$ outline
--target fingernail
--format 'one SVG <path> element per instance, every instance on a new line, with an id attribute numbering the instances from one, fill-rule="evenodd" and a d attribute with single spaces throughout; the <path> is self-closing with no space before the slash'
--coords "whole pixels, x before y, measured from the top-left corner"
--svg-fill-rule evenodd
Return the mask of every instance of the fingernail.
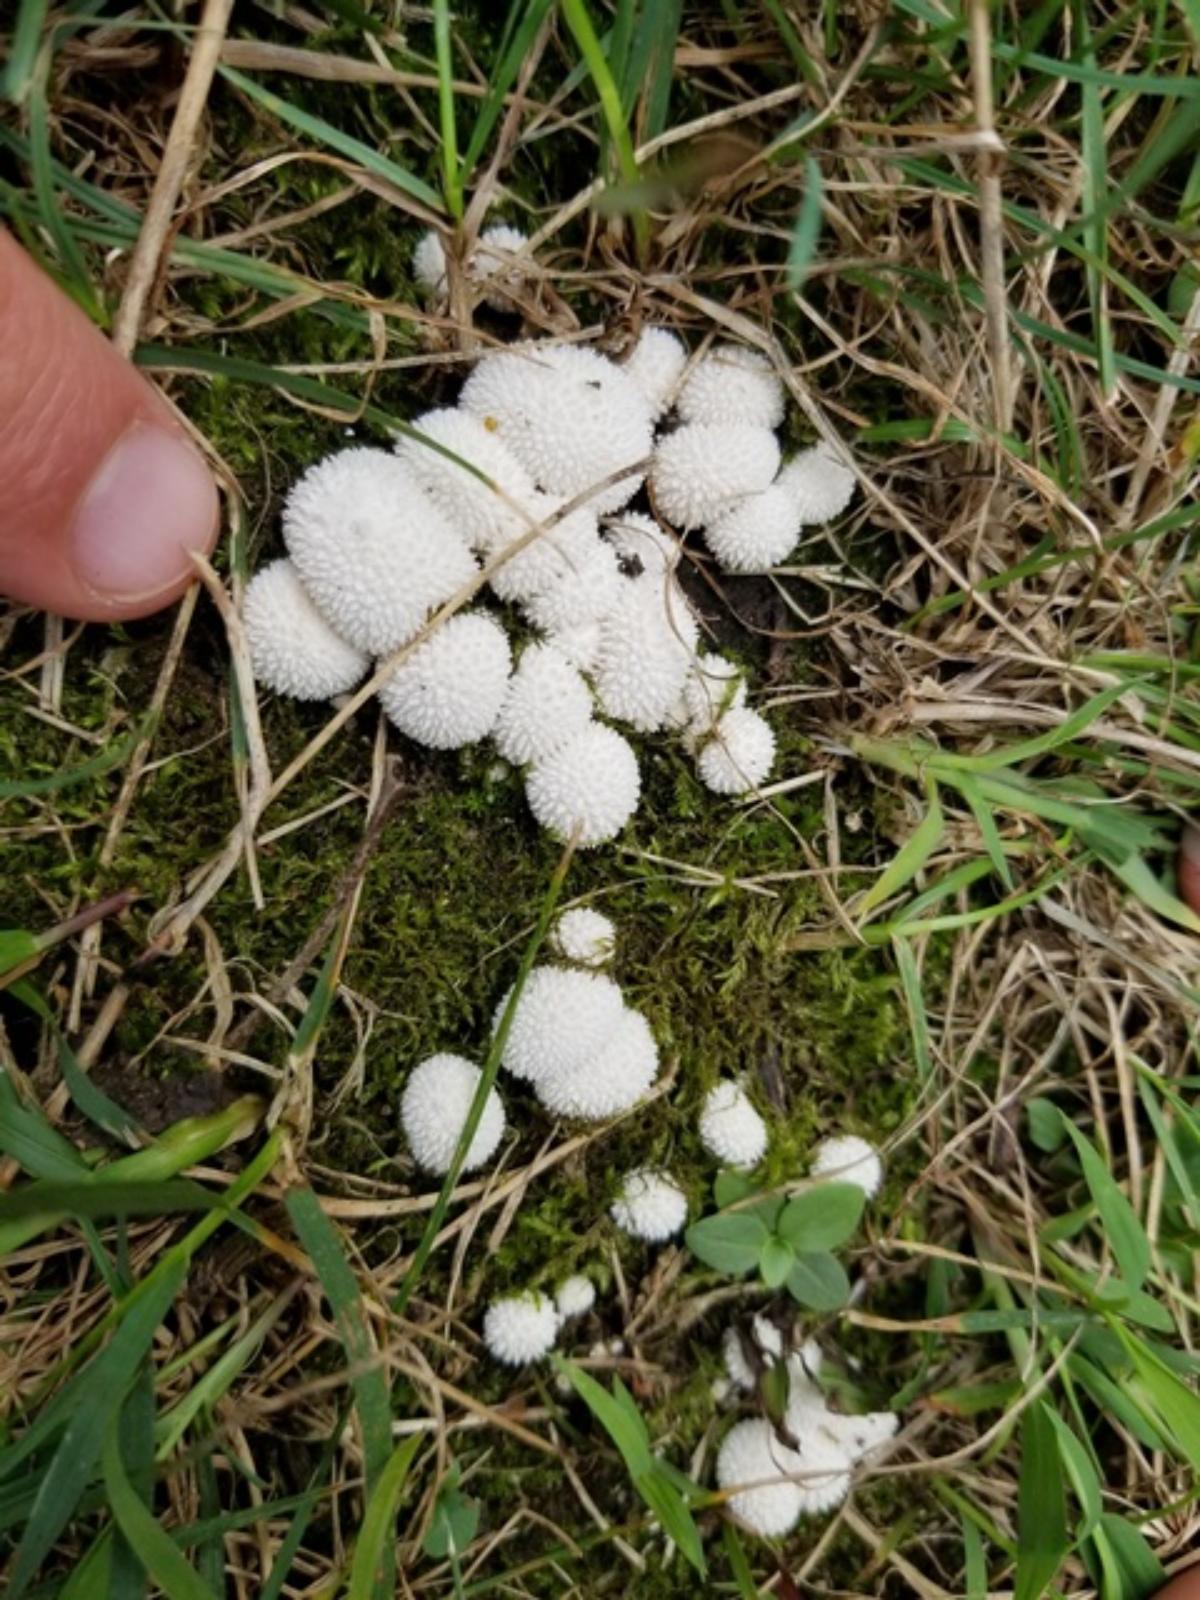
<path id="1" fill-rule="evenodd" d="M 70 533 L 75 569 L 84 583 L 99 595 L 126 603 L 152 597 L 192 574 L 191 552 L 207 553 L 215 540 L 218 504 L 214 481 L 200 454 L 182 435 L 151 424 L 135 423 L 112 447 L 77 505 Z"/>

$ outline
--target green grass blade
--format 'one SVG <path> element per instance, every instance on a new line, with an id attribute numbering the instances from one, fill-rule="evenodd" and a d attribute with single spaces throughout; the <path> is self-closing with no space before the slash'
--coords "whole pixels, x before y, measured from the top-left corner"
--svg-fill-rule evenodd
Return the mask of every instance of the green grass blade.
<path id="1" fill-rule="evenodd" d="M 503 109 L 504 102 L 532 48 L 550 5 L 550 0 L 514 0 L 509 15 L 509 24 L 520 13 L 520 22 L 511 32 L 511 37 L 498 63 L 491 72 L 488 94 L 481 103 L 462 162 L 462 177 L 464 184 L 469 181 Z"/>
<path id="2" fill-rule="evenodd" d="M 269 112 L 309 139 L 336 151 L 436 212 L 441 214 L 444 210 L 441 198 L 434 189 L 406 169 L 355 137 L 336 128 L 321 118 L 300 109 L 234 68 L 222 65 L 218 69 L 223 76 Z"/>
<path id="3" fill-rule="evenodd" d="M 1078 1154 L 1086 1182 L 1103 1226 L 1103 1231 L 1126 1287 L 1131 1291 L 1139 1289 L 1144 1281 L 1151 1259 L 1149 1240 L 1130 1202 L 1118 1186 L 1102 1157 L 1092 1143 L 1064 1117 L 1064 1126 Z"/>
<path id="4" fill-rule="evenodd" d="M 121 1456 L 118 1430 L 112 1427 L 103 1449 L 103 1472 L 110 1505 L 117 1523 L 130 1546 L 137 1550 L 147 1570 L 169 1600 L 218 1600 L 213 1592 L 196 1573 L 173 1540 L 160 1526 L 130 1483 Z"/>
<path id="5" fill-rule="evenodd" d="M 65 1417 L 67 1422 L 53 1457 L 45 1470 L 9 1576 L 8 1600 L 20 1600 L 42 1562 L 66 1526 L 90 1477 L 138 1366 L 150 1350 L 154 1335 L 188 1275 L 186 1265 L 180 1262 L 161 1275 L 153 1288 L 129 1311 L 109 1343 L 72 1384 L 59 1403 L 43 1412 L 39 1422 L 0 1457 L 0 1476 L 8 1475 L 49 1430 L 44 1426 L 53 1411 L 52 1426 Z"/>
<path id="6" fill-rule="evenodd" d="M 920 974 L 910 939 L 898 933 L 892 937 L 891 946 L 899 975 L 907 1013 L 913 1047 L 913 1060 L 922 1081 L 928 1081 L 934 1071 L 934 1066 L 929 1036 L 928 1019 L 921 985 Z"/>
<path id="7" fill-rule="evenodd" d="M 433 0 L 435 50 L 438 81 L 438 98 L 444 195 L 447 209 L 456 221 L 461 221 L 463 213 L 463 178 L 459 160 L 455 100 L 453 82 L 453 60 L 449 0 Z"/>
<path id="8" fill-rule="evenodd" d="M 660 136 L 667 126 L 671 90 L 675 75 L 675 53 L 681 19 L 682 0 L 652 0 L 644 9 L 631 47 L 629 73 L 635 86 L 644 86 L 642 94 L 641 141 L 647 142 Z"/>
<path id="9" fill-rule="evenodd" d="M 1015 885 L 992 809 L 988 804 L 979 786 L 965 774 L 957 786 L 970 808 L 989 860 L 1005 887 L 1011 892 Z"/>
<path id="10" fill-rule="evenodd" d="M 96 755 L 74 767 L 64 769 L 41 778 L 0 780 L 0 801 L 15 800 L 56 793 L 68 787 L 102 776 L 125 762 L 139 743 L 149 732 L 152 719 L 146 718 L 131 732 L 112 742 Z"/>
<path id="11" fill-rule="evenodd" d="M 1115 1322 L 1110 1322 L 1130 1357 L 1136 1375 L 1128 1387 L 1132 1397 L 1150 1412 L 1159 1431 L 1175 1454 L 1188 1462 L 1194 1470 L 1200 1471 L 1200 1400 L 1193 1388 L 1181 1381 L 1145 1343 Z"/>
<path id="12" fill-rule="evenodd" d="M 786 279 L 788 288 L 796 292 L 802 285 L 815 253 L 823 222 L 822 203 L 823 184 L 819 165 L 812 156 L 806 156 L 804 193 L 789 242 L 786 269 Z"/>
<path id="13" fill-rule="evenodd" d="M 28 95 L 33 83 L 37 56 L 48 9 L 48 0 L 21 0 L 9 45 L 9 55 L 0 83 L 0 95 L 19 107 Z"/>
<path id="14" fill-rule="evenodd" d="M 416 1434 L 401 1442 L 387 1460 L 367 1503 L 354 1552 L 346 1600 L 370 1600 L 383 1595 L 391 1600 L 395 1582 L 394 1521 L 412 1462 L 422 1441 L 422 1435 Z"/>
<path id="15" fill-rule="evenodd" d="M 924 816 L 875 883 L 864 893 L 855 910 L 856 921 L 861 926 L 874 910 L 913 881 L 942 841 L 945 831 L 945 821 L 938 798 L 936 785 L 931 782 L 927 786 L 928 805 Z"/>
<path id="16" fill-rule="evenodd" d="M 1055 1433 L 1061 1466 L 1083 1513 L 1081 1526 L 1076 1530 L 1076 1538 L 1089 1536 L 1099 1523 L 1102 1511 L 1102 1496 L 1101 1485 L 1094 1466 L 1085 1448 L 1066 1422 L 1050 1406 L 1044 1412 Z"/>
<path id="17" fill-rule="evenodd" d="M 1021 1432 L 1021 1460 L 1018 1497 L 1018 1550 L 1014 1600 L 1040 1600 L 1050 1586 L 1069 1547 L 1062 1479 L 1056 1437 L 1045 1403 L 1037 1401 L 1025 1410 Z"/>
<path id="18" fill-rule="evenodd" d="M 608 135 L 616 152 L 619 171 L 624 185 L 633 188 L 639 184 L 639 173 L 632 139 L 618 87 L 614 79 L 603 47 L 596 33 L 585 0 L 560 0 L 561 11 L 570 28 L 597 93 Z M 647 238 L 647 220 L 643 211 L 636 211 L 633 216 L 640 249 Z"/>
<path id="19" fill-rule="evenodd" d="M 731 1521 L 725 1520 L 722 1524 L 722 1542 L 737 1589 L 739 1600 L 760 1600 L 760 1591 L 755 1581 L 737 1529 Z"/>
<path id="20" fill-rule="evenodd" d="M 291 1189 L 286 1200 L 287 1210 L 298 1235 L 313 1264 L 334 1316 L 349 1365 L 356 1370 L 350 1382 L 363 1439 L 367 1499 L 375 1495 L 392 1452 L 392 1410 L 388 1382 L 379 1362 L 355 1276 L 347 1260 L 335 1230 L 310 1189 Z M 379 1596 L 390 1596 L 396 1583 L 393 1571 L 377 1590 Z"/>
<path id="21" fill-rule="evenodd" d="M 9 992 L 37 1016 L 48 1029 L 55 1043 L 60 1070 L 71 1097 L 78 1110 L 99 1128 L 119 1139 L 128 1139 L 138 1131 L 138 1125 L 133 1117 L 94 1084 L 80 1063 L 44 999 L 27 979 L 10 986 Z"/>
<path id="22" fill-rule="evenodd" d="M 154 1469 L 155 1374 L 150 1359 L 144 1359 L 119 1415 L 114 1430 L 132 1491 L 147 1509 L 153 1503 Z M 109 1600 L 144 1600 L 147 1583 L 146 1567 L 137 1549 L 122 1533 L 114 1540 Z"/>

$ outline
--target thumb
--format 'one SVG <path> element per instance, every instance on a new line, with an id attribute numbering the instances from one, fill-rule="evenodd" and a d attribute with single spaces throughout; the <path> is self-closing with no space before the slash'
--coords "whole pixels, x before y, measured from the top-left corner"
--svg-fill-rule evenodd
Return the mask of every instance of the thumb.
<path id="1" fill-rule="evenodd" d="M 211 551 L 219 525 L 216 487 L 204 462 L 158 394 L 1 228 L 0 231 L 0 592 L 22 602 L 82 620 L 119 620 L 147 615 L 177 598 L 194 576 L 188 553 Z"/>

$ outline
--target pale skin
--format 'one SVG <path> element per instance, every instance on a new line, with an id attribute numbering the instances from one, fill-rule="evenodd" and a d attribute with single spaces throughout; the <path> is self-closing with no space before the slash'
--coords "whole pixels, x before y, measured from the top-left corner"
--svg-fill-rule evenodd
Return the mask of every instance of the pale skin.
<path id="1" fill-rule="evenodd" d="M 117 621 L 146 616 L 176 600 L 194 578 L 192 552 L 208 555 L 217 538 L 219 505 L 215 483 L 201 455 L 163 399 L 4 230 L 0 229 L 0 593 L 16 602 L 78 620 Z"/>

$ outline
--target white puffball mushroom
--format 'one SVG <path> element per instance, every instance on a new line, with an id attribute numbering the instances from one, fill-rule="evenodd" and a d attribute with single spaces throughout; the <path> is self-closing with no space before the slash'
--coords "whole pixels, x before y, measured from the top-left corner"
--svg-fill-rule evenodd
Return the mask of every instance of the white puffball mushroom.
<path id="1" fill-rule="evenodd" d="M 356 648 L 381 657 L 413 638 L 430 613 L 470 580 L 477 569 L 469 549 L 423 492 L 407 468 L 390 452 L 360 446 L 335 453 L 307 470 L 290 491 L 283 512 L 283 532 L 288 551 L 308 595 L 333 629 Z"/>
<path id="2" fill-rule="evenodd" d="M 673 398 L 688 357 L 686 346 L 678 336 L 666 328 L 652 326 L 644 328 L 623 365 L 622 370 L 641 392 L 650 408 L 652 416 L 656 418 L 666 410 Z"/>
<path id="3" fill-rule="evenodd" d="M 674 572 L 680 560 L 681 547 L 678 541 L 660 527 L 652 518 L 641 512 L 621 511 L 606 521 L 606 536 L 633 578 L 645 573 L 656 575 L 661 580 L 665 574 Z"/>
<path id="4" fill-rule="evenodd" d="M 828 444 L 822 442 L 802 452 L 784 466 L 779 475 L 776 485 L 790 497 L 803 526 L 824 524 L 839 515 L 849 506 L 854 494 L 857 481 L 852 470 Z"/>
<path id="5" fill-rule="evenodd" d="M 459 403 L 493 429 L 544 492 L 570 498 L 590 490 L 588 504 L 598 511 L 618 509 L 636 492 L 643 478 L 638 464 L 651 453 L 652 425 L 649 408 L 637 387 L 619 368 L 598 353 L 578 346 L 538 345 L 512 349 L 483 357 L 464 386 Z M 623 468 L 635 469 L 615 484 L 600 490 L 600 482 Z"/>
<path id="6" fill-rule="evenodd" d="M 245 592 L 242 617 L 255 679 L 267 688 L 303 700 L 324 700 L 349 690 L 364 676 L 369 658 L 336 634 L 310 600 L 290 559 L 280 559 L 257 571 Z"/>
<path id="7" fill-rule="evenodd" d="M 442 1052 L 424 1060 L 410 1073 L 402 1094 L 400 1107 L 402 1126 L 417 1164 L 427 1171 L 440 1176 L 448 1171 L 481 1079 L 481 1069 L 460 1056 Z M 468 1148 L 463 1170 L 472 1171 L 486 1164 L 496 1152 L 505 1129 L 505 1113 L 499 1096 L 493 1088 L 488 1094 L 477 1129 Z"/>
<path id="8" fill-rule="evenodd" d="M 687 724 L 694 734 L 708 734 L 726 712 L 744 706 L 747 691 L 744 677 L 739 666 L 727 658 L 713 654 L 705 654 L 697 658 L 683 690 L 684 712 Z"/>
<path id="9" fill-rule="evenodd" d="M 503 758 L 520 767 L 555 753 L 592 721 L 592 695 L 581 674 L 555 645 L 537 643 L 526 646 L 509 683 L 493 732 L 496 747 Z"/>
<path id="10" fill-rule="evenodd" d="M 547 636 L 547 641 L 565 656 L 570 663 L 583 673 L 594 673 L 599 662 L 602 645 L 602 628 L 600 618 L 566 631 L 555 631 Z"/>
<path id="11" fill-rule="evenodd" d="M 716 1472 L 719 1488 L 736 1490 L 726 1502 L 730 1514 L 750 1532 L 768 1539 L 789 1534 L 799 1520 L 805 1504 L 801 1485 L 790 1475 L 800 1469 L 799 1458 L 778 1439 L 770 1423 L 760 1417 L 737 1422 L 725 1437 L 718 1453 Z"/>
<path id="12" fill-rule="evenodd" d="M 580 571 L 599 544 L 597 520 L 593 511 L 585 506 L 558 517 L 562 500 L 535 491 L 520 501 L 529 518 L 489 552 L 489 563 L 511 545 L 527 537 L 536 525 L 536 534 L 489 575 L 488 583 L 497 597 L 507 602 L 527 603 Z"/>
<path id="13" fill-rule="evenodd" d="M 842 1135 L 828 1138 L 821 1142 L 814 1155 L 810 1171 L 812 1177 L 853 1184 L 861 1188 L 869 1199 L 880 1189 L 883 1177 L 883 1165 L 880 1155 L 868 1141 L 856 1135 Z"/>
<path id="14" fill-rule="evenodd" d="M 553 1302 L 542 1293 L 499 1297 L 490 1303 L 484 1317 L 483 1334 L 485 1345 L 492 1358 L 505 1365 L 520 1366 L 540 1360 L 554 1347 L 560 1324 L 559 1314 Z"/>
<path id="15" fill-rule="evenodd" d="M 555 1301 L 559 1317 L 564 1321 L 586 1315 L 592 1308 L 596 1299 L 596 1287 L 589 1278 L 582 1274 L 576 1274 L 569 1277 L 558 1286 L 555 1297 Z"/>
<path id="16" fill-rule="evenodd" d="M 404 435 L 395 440 L 395 453 L 444 517 L 476 552 L 491 553 L 520 534 L 525 525 L 520 513 L 506 502 L 504 495 L 522 504 L 532 496 L 533 488 L 527 474 L 502 443 L 477 418 L 462 410 L 446 407 L 424 413 L 411 424 L 423 438 Z M 468 462 L 492 482 L 485 483 L 465 466 L 433 446 L 437 445 Z"/>
<path id="17" fill-rule="evenodd" d="M 741 346 L 725 343 L 716 345 L 699 360 L 685 378 L 677 400 L 677 410 L 685 422 L 707 424 L 743 423 L 774 430 L 782 423 L 784 415 L 784 388 L 767 358 L 760 352 Z"/>
<path id="18" fill-rule="evenodd" d="M 556 949 L 565 959 L 587 967 L 601 967 L 611 960 L 615 952 L 616 930 L 611 920 L 587 906 L 578 906 L 563 912 L 552 931 L 552 941 Z"/>
<path id="19" fill-rule="evenodd" d="M 801 519 L 793 495 L 778 481 L 760 492 L 740 498 L 704 527 L 704 542 L 725 573 L 744 575 L 765 574 L 784 560 L 794 549 L 801 533 Z"/>
<path id="20" fill-rule="evenodd" d="M 618 601 L 626 582 L 621 572 L 616 550 L 596 537 L 591 546 L 567 561 L 566 569 L 556 581 L 524 602 L 522 609 L 528 621 L 539 630 L 554 635 L 568 634 L 578 627 L 603 618 Z"/>
<path id="21" fill-rule="evenodd" d="M 673 526 L 685 531 L 709 523 L 737 498 L 764 490 L 772 483 L 780 464 L 780 450 L 775 434 L 765 427 L 737 423 L 731 424 L 688 424 L 664 436 L 658 444 L 649 474 L 656 507 Z"/>
<path id="22" fill-rule="evenodd" d="M 625 1177 L 617 1198 L 612 1204 L 610 1213 L 619 1228 L 634 1238 L 653 1243 L 663 1242 L 682 1231 L 687 1219 L 687 1201 L 684 1192 L 668 1174 L 644 1167 L 633 1171 Z"/>
<path id="23" fill-rule="evenodd" d="M 625 739 L 610 727 L 592 722 L 556 752 L 535 763 L 526 779 L 526 797 L 537 822 L 564 843 L 573 838 L 579 848 L 589 848 L 614 839 L 636 811 L 640 792 L 640 776 L 634 751 Z"/>
<path id="24" fill-rule="evenodd" d="M 429 298 L 440 298 L 445 294 L 447 281 L 445 252 L 440 235 L 432 229 L 422 234 L 413 252 L 412 261 L 413 276 Z"/>
<path id="25" fill-rule="evenodd" d="M 658 1051 L 650 1026 L 641 1014 L 626 1006 L 616 1020 L 607 1039 L 598 1052 L 539 1074 L 533 1085 L 541 1104 L 555 1115 L 587 1121 L 601 1121 L 630 1109 L 647 1093 L 658 1072 Z"/>
<path id="26" fill-rule="evenodd" d="M 670 721 L 695 660 L 695 651 L 699 636 L 699 625 L 679 585 L 672 579 L 648 571 L 639 578 L 626 581 L 618 603 L 601 621 L 601 649 L 593 680 L 601 706 L 607 714 L 644 732 L 658 731 Z"/>
<path id="27" fill-rule="evenodd" d="M 624 1005 L 619 987 L 605 975 L 565 967 L 539 966 L 529 973 L 516 1007 L 501 1059 L 503 1067 L 514 1076 L 536 1084 L 545 1076 L 570 1072 L 596 1058 L 608 1043 L 623 1014 Z M 492 1030 L 498 1029 L 512 993 L 511 987 L 496 1008 Z"/>
<path id="28" fill-rule="evenodd" d="M 507 633 L 493 618 L 483 612 L 460 612 L 449 618 L 397 668 L 379 690 L 379 698 L 389 719 L 405 736 L 434 749 L 455 749 L 488 736 L 497 719 L 507 691 L 511 661 Z"/>
<path id="29" fill-rule="evenodd" d="M 767 1127 L 740 1084 L 726 1079 L 714 1086 L 705 1097 L 699 1121 L 699 1132 L 702 1143 L 716 1159 L 731 1168 L 751 1168 L 761 1160 L 767 1148 Z"/>
<path id="30" fill-rule="evenodd" d="M 757 1387 L 757 1374 L 748 1362 L 739 1329 L 731 1324 L 726 1330 L 723 1340 L 723 1356 L 727 1374 L 731 1382 L 738 1388 L 749 1391 Z M 766 1361 L 780 1361 L 783 1355 L 783 1335 L 779 1328 L 764 1315 L 758 1313 L 752 1318 L 751 1327 L 752 1342 Z"/>
<path id="31" fill-rule="evenodd" d="M 715 793 L 726 795 L 740 795 L 758 788 L 769 773 L 775 755 L 775 738 L 771 727 L 759 713 L 743 706 L 725 712 L 717 722 L 708 741 L 699 752 L 697 769 L 702 782 Z"/>
<path id="32" fill-rule="evenodd" d="M 469 260 L 468 276 L 484 288 L 484 299 L 493 310 L 513 310 L 512 299 L 519 295 L 530 274 L 530 258 L 525 249 L 529 239 L 519 228 L 499 222 L 483 230 Z"/>

